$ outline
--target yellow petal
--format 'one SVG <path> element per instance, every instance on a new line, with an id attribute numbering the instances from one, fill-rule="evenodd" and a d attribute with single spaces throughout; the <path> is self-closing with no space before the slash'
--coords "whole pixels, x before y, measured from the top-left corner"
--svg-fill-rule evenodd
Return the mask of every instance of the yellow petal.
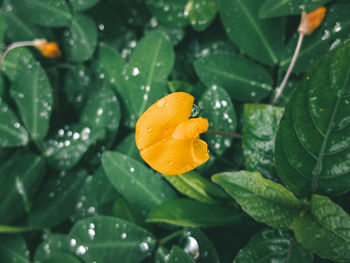
<path id="1" fill-rule="evenodd" d="M 323 7 L 318 8 L 312 12 L 308 13 L 303 12 L 302 15 L 300 24 L 298 28 L 298 32 L 300 33 L 309 35 L 310 34 L 316 29 L 319 27 L 323 20 L 325 16 L 326 12 L 326 8 L 322 6 Z"/>
<path id="2" fill-rule="evenodd" d="M 185 140 L 179 140 L 172 137 L 168 137 L 140 151 L 141 157 L 154 169 L 161 173 L 168 175 L 175 175 L 185 173 L 197 167 L 205 162 L 209 159 L 209 156 L 206 143 L 198 138 Z"/>
<path id="3" fill-rule="evenodd" d="M 138 120 L 136 124 L 135 137 L 136 144 L 139 150 L 141 150 L 159 141 L 172 135 L 173 132 L 177 125 L 189 118 L 191 113 L 194 99 L 192 95 L 182 92 L 176 92 L 166 96 L 159 100 L 144 112 Z"/>

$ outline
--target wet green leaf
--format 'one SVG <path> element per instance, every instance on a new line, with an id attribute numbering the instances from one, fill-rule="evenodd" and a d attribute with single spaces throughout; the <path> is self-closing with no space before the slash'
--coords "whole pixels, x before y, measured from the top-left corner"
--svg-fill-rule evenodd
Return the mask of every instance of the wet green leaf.
<path id="1" fill-rule="evenodd" d="M 60 252 L 40 262 L 43 263 L 63 263 L 61 262 L 70 263 L 81 263 L 81 261 L 75 256 L 69 253 L 67 253 Z"/>
<path id="2" fill-rule="evenodd" d="M 243 123 L 243 150 L 248 170 L 260 172 L 263 176 L 271 180 L 277 180 L 277 173 L 276 173 L 273 155 L 276 131 L 280 120 L 284 112 L 283 108 L 275 107 L 270 105 L 258 104 L 245 104 L 244 108 Z"/>
<path id="3" fill-rule="evenodd" d="M 311 199 L 311 214 L 309 213 L 295 219 L 292 225 L 292 228 L 295 234 L 297 241 L 303 246 L 312 252 L 323 258 L 327 258 L 339 262 L 348 262 L 350 259 L 350 241 L 349 237 L 350 219 L 349 215 L 339 206 L 331 201 L 328 197 L 317 195 L 313 195 Z"/>
<path id="4" fill-rule="evenodd" d="M 241 172 L 228 172 L 216 174 L 212 177 L 212 180 L 222 186 L 241 206 L 243 210 L 256 220 L 277 228 L 289 228 L 293 220 L 300 212 L 303 206 L 303 202 L 297 199 L 294 194 L 286 189 L 281 185 L 262 177 L 259 173 L 255 172 L 239 171 Z"/>
<path id="5" fill-rule="evenodd" d="M 236 257 L 234 262 L 241 263 L 253 263 L 261 261 L 262 262 L 279 262 L 302 263 L 313 263 L 313 258 L 312 254 L 299 245 L 294 238 L 290 231 L 278 229 L 265 229 L 260 232 L 254 235 L 247 245 L 243 248 L 240 251 Z"/>
<path id="6" fill-rule="evenodd" d="M 197 31 L 202 31 L 206 29 L 210 24 L 215 17 L 219 8 L 219 1 L 217 0 L 189 0 L 185 8 L 184 15 L 188 18 L 193 29 Z"/>
<path id="7" fill-rule="evenodd" d="M 83 11 L 92 7 L 97 4 L 100 0 L 70 0 L 70 2 L 75 9 L 79 11 Z"/>
<path id="8" fill-rule="evenodd" d="M 39 246 L 36 250 L 35 255 L 35 261 L 41 262 L 42 260 L 47 259 L 54 255 L 58 253 L 66 252 L 70 252 L 69 239 L 67 235 L 63 234 L 54 233 L 50 233 L 47 237 Z"/>
<path id="9" fill-rule="evenodd" d="M 59 177 L 52 175 L 35 198 L 33 202 L 33 207 L 29 215 L 29 225 L 34 227 L 49 228 L 57 225 L 61 223 L 71 215 L 74 210 L 77 198 L 85 177 L 85 172 L 61 172 Z"/>
<path id="10" fill-rule="evenodd" d="M 11 94 L 17 105 L 24 124 L 31 137 L 36 140 L 44 139 L 48 131 L 50 118 L 53 104 L 53 92 L 47 75 L 43 68 L 38 64 L 35 63 L 23 70 L 20 76 L 14 82 L 11 88 Z"/>
<path id="11" fill-rule="evenodd" d="M 60 27 L 68 25 L 71 22 L 72 16 L 70 12 L 68 4 L 63 0 L 11 0 L 11 3 L 18 14 L 25 19 L 30 21 L 31 23 L 47 27 Z"/>
<path id="12" fill-rule="evenodd" d="M 30 209 L 32 196 L 38 188 L 43 178 L 45 170 L 45 162 L 41 157 L 28 153 L 26 154 L 18 154 L 9 159 L 1 165 L 0 172 L 0 198 L 2 201 L 0 205 L 0 215 L 1 213 L 0 224 L 6 224 L 11 223 Z"/>
<path id="13" fill-rule="evenodd" d="M 155 248 L 155 240 L 152 234 L 146 230 L 124 220 L 116 218 L 104 216 L 99 217 L 84 219 L 75 224 L 69 234 L 70 240 L 71 250 L 86 262 L 94 262 L 112 263 L 118 258 L 123 260 L 123 262 L 140 262 Z"/>
<path id="14" fill-rule="evenodd" d="M 64 32 L 64 40 L 65 54 L 68 60 L 75 62 L 84 62 L 92 57 L 96 47 L 97 43 L 97 27 L 94 21 L 89 17 L 85 15 L 77 14 L 74 18 L 69 29 Z"/>
<path id="15" fill-rule="evenodd" d="M 0 237 L 0 257 L 3 262 L 14 263 L 30 263 L 29 252 L 27 248 L 27 245 L 24 239 L 21 235 L 3 235 L 1 236 Z"/>
<path id="16" fill-rule="evenodd" d="M 151 170 L 147 168 L 141 163 L 123 154 L 116 152 L 106 151 L 102 156 L 102 165 L 109 179 L 118 192 L 124 196 L 126 200 L 144 216 L 154 207 L 176 196 L 171 187 L 157 174 L 156 174 Z"/>
<path id="17" fill-rule="evenodd" d="M 0 126 L 0 146 L 5 147 L 22 146 L 27 144 L 29 139 L 27 132 L 22 126 L 19 122 L 17 118 L 7 104 L 0 98 L 0 117 L 1 121 Z"/>
<path id="18" fill-rule="evenodd" d="M 179 226 L 200 227 L 211 227 L 227 225 L 238 223 L 242 218 L 242 212 L 236 208 L 217 204 L 207 204 L 188 199 L 175 198 L 167 201 L 155 207 L 148 215 L 146 221 L 154 223 L 166 223 Z"/>
<path id="19" fill-rule="evenodd" d="M 283 116 L 276 136 L 275 151 L 276 165 L 279 175 L 286 186 L 301 196 L 307 196 L 313 191 L 333 195 L 337 195 L 347 192 L 350 188 L 349 175 L 350 171 L 348 159 L 349 149 L 349 104 L 348 97 L 350 93 L 348 76 L 350 66 L 349 61 L 343 58 L 350 56 L 350 42 L 346 42 L 325 56 L 307 75 L 293 94 Z"/>
<path id="20" fill-rule="evenodd" d="M 189 255 L 182 249 L 178 246 L 174 245 L 176 246 L 173 246 L 170 252 L 170 256 L 168 261 L 166 262 L 173 263 L 181 262 L 184 263 L 195 263 L 194 259 Z"/>
<path id="21" fill-rule="evenodd" d="M 259 17 L 264 18 L 289 15 L 300 15 L 303 10 L 307 12 L 313 11 L 315 9 L 331 1 L 332 0 L 288 0 L 284 1 L 274 0 L 266 0 L 261 7 L 259 13 Z"/>
<path id="22" fill-rule="evenodd" d="M 228 94 L 222 87 L 213 86 L 205 91 L 200 98 L 198 104 L 201 110 L 200 115 L 209 120 L 209 130 L 214 130 L 232 133 L 235 133 L 237 124 L 235 108 Z M 232 138 L 219 135 L 209 134 L 205 137 L 211 151 L 218 155 L 222 155 L 227 149 L 231 147 L 232 142 Z"/>
<path id="23" fill-rule="evenodd" d="M 250 101 L 257 101 L 267 96 L 272 91 L 272 80 L 270 75 L 264 68 L 253 62 L 243 57 L 238 56 L 234 54 L 212 54 L 198 59 L 194 64 L 196 72 L 203 83 L 209 88 L 216 87 L 223 87 L 233 100 Z"/>
<path id="24" fill-rule="evenodd" d="M 265 64 L 270 65 L 277 64 L 280 56 L 279 54 L 283 47 L 284 41 L 284 19 L 275 18 L 271 19 L 259 19 L 258 14 L 263 1 L 257 3 L 256 0 L 222 0 L 220 3 L 220 17 L 227 34 L 232 41 L 247 55 Z"/>

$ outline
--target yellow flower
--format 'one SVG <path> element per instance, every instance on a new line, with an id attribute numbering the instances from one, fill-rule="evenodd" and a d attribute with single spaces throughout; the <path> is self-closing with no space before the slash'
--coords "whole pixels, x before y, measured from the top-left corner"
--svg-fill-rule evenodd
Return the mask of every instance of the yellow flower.
<path id="1" fill-rule="evenodd" d="M 42 43 L 38 42 L 35 46 L 40 52 L 44 57 L 51 58 L 56 58 L 61 56 L 61 52 L 56 42 L 49 42 L 43 41 Z"/>
<path id="2" fill-rule="evenodd" d="M 207 120 L 201 117 L 197 118 L 190 118 L 194 99 L 192 95 L 182 92 L 176 92 L 166 96 L 159 100 L 147 109 L 138 120 L 136 124 L 135 137 L 136 144 L 144 161 L 150 165 L 154 169 L 161 173 L 168 175 L 173 175 L 185 173 L 199 166 L 208 160 L 209 156 L 206 142 L 199 139 L 199 135 L 207 130 L 209 125 Z"/>
<path id="3" fill-rule="evenodd" d="M 300 24 L 298 28 L 298 32 L 304 34 L 308 35 L 312 33 L 313 31 L 319 27 L 323 20 L 325 16 L 326 12 L 326 8 L 322 6 L 323 7 L 318 8 L 312 12 L 308 13 L 303 12 L 302 15 Z"/>

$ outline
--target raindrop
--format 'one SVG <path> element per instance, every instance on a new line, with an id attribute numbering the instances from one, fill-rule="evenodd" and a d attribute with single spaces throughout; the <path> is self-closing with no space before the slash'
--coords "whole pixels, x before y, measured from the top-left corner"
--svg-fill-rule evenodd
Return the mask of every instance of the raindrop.
<path id="1" fill-rule="evenodd" d="M 151 132 L 152 130 L 151 126 L 150 128 L 149 126 L 147 129 L 148 132 Z"/>
<path id="2" fill-rule="evenodd" d="M 162 107 L 164 106 L 165 102 L 165 101 L 166 100 L 162 99 L 157 102 L 157 106 Z"/>
<path id="3" fill-rule="evenodd" d="M 132 173 L 136 170 L 132 167 L 130 169 L 131 174 Z"/>
<path id="4" fill-rule="evenodd" d="M 187 241 L 185 246 L 184 249 L 185 252 L 190 255 L 195 259 L 197 259 L 199 256 L 199 245 L 196 239 L 190 236 L 188 238 L 187 236 Z"/>
<path id="5" fill-rule="evenodd" d="M 194 118 L 198 116 L 200 112 L 199 107 L 197 105 L 193 104 L 191 113 L 191 117 Z"/>
<path id="6" fill-rule="evenodd" d="M 70 242 L 70 246 L 72 247 L 76 246 L 76 240 L 75 239 L 71 239 Z"/>
<path id="7" fill-rule="evenodd" d="M 333 50 L 335 48 L 340 44 L 341 44 L 341 40 L 340 39 L 336 39 L 330 46 L 329 50 Z"/>
<path id="8" fill-rule="evenodd" d="M 143 97 L 144 100 L 147 100 L 148 99 L 148 95 L 146 94 L 144 94 Z"/>
<path id="9" fill-rule="evenodd" d="M 220 147 L 220 144 L 219 143 L 215 143 L 214 147 L 217 149 L 221 148 Z"/>
<path id="10" fill-rule="evenodd" d="M 92 206 L 88 208 L 88 212 L 89 214 L 93 214 L 95 211 L 95 207 Z"/>
<path id="11" fill-rule="evenodd" d="M 16 122 L 14 125 L 15 128 L 19 128 L 20 127 L 20 123 Z"/>
<path id="12" fill-rule="evenodd" d="M 217 88 L 216 84 L 215 86 L 214 84 L 212 87 L 212 91 L 213 89 L 215 91 Z"/>
<path id="13" fill-rule="evenodd" d="M 121 237 L 122 239 L 126 239 L 127 235 L 126 233 L 122 233 Z"/>
<path id="14" fill-rule="evenodd" d="M 136 76 L 140 74 L 140 72 L 138 68 L 136 67 L 134 67 L 132 73 L 133 76 Z"/>
<path id="15" fill-rule="evenodd" d="M 149 247 L 147 243 L 143 242 L 139 244 L 140 250 L 143 252 L 145 252 L 149 250 Z"/>
<path id="16" fill-rule="evenodd" d="M 95 234 L 95 230 L 90 228 L 88 231 L 89 238 L 92 240 L 93 238 L 94 240 Z"/>
<path id="17" fill-rule="evenodd" d="M 103 109 L 101 108 L 100 107 L 97 111 L 97 115 L 100 116 L 103 114 Z"/>
<path id="18" fill-rule="evenodd" d="M 332 28 L 333 32 L 336 32 L 334 33 L 339 32 L 343 29 L 342 28 L 339 22 L 336 22 L 336 23 L 333 28 L 333 30 Z"/>
<path id="19" fill-rule="evenodd" d="M 330 33 L 329 30 L 325 30 L 323 36 L 320 38 L 323 40 L 325 40 L 329 38 L 330 37 Z"/>
<path id="20" fill-rule="evenodd" d="M 82 246 L 79 246 L 76 251 L 76 254 L 79 255 L 84 255 L 85 254 L 87 250 L 86 247 Z"/>
<path id="21" fill-rule="evenodd" d="M 215 108 L 220 108 L 221 106 L 221 105 L 220 101 L 216 100 L 218 101 L 215 101 Z"/>
<path id="22" fill-rule="evenodd" d="M 98 26 L 99 30 L 103 31 L 105 28 L 104 24 L 100 23 Z"/>
<path id="23" fill-rule="evenodd" d="M 132 48 L 136 47 L 136 41 L 134 40 L 130 42 L 129 46 Z"/>
<path id="24" fill-rule="evenodd" d="M 228 105 L 227 102 L 228 101 L 222 100 L 221 103 L 223 107 L 226 107 Z"/>

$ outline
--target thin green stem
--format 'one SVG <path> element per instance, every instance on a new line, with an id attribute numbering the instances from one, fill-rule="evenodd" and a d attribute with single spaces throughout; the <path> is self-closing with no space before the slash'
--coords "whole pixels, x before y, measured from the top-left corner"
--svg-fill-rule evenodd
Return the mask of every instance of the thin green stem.
<path id="1" fill-rule="evenodd" d="M 43 157 L 46 157 L 46 151 L 44 147 L 41 142 L 37 141 L 36 139 L 32 138 L 31 140 L 36 147 L 39 151 Z"/>
<path id="2" fill-rule="evenodd" d="M 181 230 L 176 231 L 169 235 L 159 240 L 159 245 L 163 245 L 177 237 L 182 235 L 186 233 L 185 232 L 184 229 L 179 229 Z"/>
<path id="3" fill-rule="evenodd" d="M 244 137 L 240 134 L 237 134 L 229 132 L 222 131 L 212 130 L 208 130 L 204 133 L 208 134 L 212 134 L 224 136 L 235 138 L 241 139 Z"/>

